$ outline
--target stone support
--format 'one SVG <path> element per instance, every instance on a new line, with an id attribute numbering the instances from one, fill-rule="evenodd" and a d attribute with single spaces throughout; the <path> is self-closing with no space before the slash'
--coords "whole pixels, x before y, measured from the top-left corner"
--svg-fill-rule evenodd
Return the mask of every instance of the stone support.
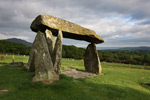
<path id="1" fill-rule="evenodd" d="M 90 43 L 86 49 L 85 53 L 84 62 L 85 70 L 88 72 L 97 73 L 95 74 L 100 74 L 102 70 L 99 57 L 96 49 L 96 45 L 92 43 L 91 45 Z"/>
<path id="2" fill-rule="evenodd" d="M 58 34 L 57 41 L 55 38 L 52 34 L 50 30 L 45 30 L 47 31 L 43 32 L 38 31 L 30 52 L 30 57 L 28 63 L 29 71 L 35 72 L 35 77 L 34 75 L 33 81 L 37 81 L 50 82 L 50 83 L 54 81 L 59 80 L 60 68 L 61 64 L 61 60 L 62 44 L 62 33 L 60 30 Z"/>

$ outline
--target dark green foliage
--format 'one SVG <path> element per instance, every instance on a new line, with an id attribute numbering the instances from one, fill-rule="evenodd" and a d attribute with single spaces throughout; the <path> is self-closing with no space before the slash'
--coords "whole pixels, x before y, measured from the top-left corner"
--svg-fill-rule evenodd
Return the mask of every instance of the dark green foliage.
<path id="1" fill-rule="evenodd" d="M 144 46 L 140 46 L 142 47 L 127 47 L 118 49 L 118 50 L 125 51 L 129 51 L 141 53 L 146 53 L 144 52 L 150 53 L 150 47 Z"/>
<path id="2" fill-rule="evenodd" d="M 85 51 L 85 49 L 83 48 L 77 48 L 76 46 L 70 45 L 72 46 L 63 45 L 62 55 L 64 58 L 68 58 L 81 59 L 83 58 Z"/>
<path id="3" fill-rule="evenodd" d="M 5 53 L 18 54 L 25 55 L 29 55 L 29 50 L 30 52 L 31 47 L 28 47 L 20 43 L 15 43 L 3 40 L 0 40 L 0 53 Z"/>
<path id="4" fill-rule="evenodd" d="M 150 63 L 150 54 L 145 54 L 143 58 L 143 62 L 146 63 Z"/>
<path id="5" fill-rule="evenodd" d="M 142 51 L 143 52 L 137 52 L 137 51 L 135 52 L 119 50 L 111 51 L 113 50 L 105 51 L 107 50 L 103 51 L 105 50 L 102 51 L 98 51 L 99 56 L 101 61 L 111 62 L 122 63 L 131 64 L 146 65 L 150 65 L 150 53 L 146 51 L 145 53 L 143 48 Z M 0 53 L 9 53 L 13 54 L 11 53 L 17 54 L 28 55 L 31 48 L 19 43 L 15 43 L 2 40 L 0 40 Z M 84 48 L 79 48 L 75 46 L 71 45 L 72 46 L 63 45 L 62 56 L 64 58 L 82 59 L 84 58 L 85 50 Z"/>
<path id="6" fill-rule="evenodd" d="M 123 50 L 119 51 L 120 50 L 116 51 L 99 51 L 98 49 L 98 53 L 101 61 L 112 62 L 120 63 L 131 64 L 146 65 L 150 65 L 150 53 L 145 53 L 126 51 L 121 51 Z M 78 48 L 74 46 L 69 46 L 63 45 L 63 52 L 62 54 L 64 58 L 68 58 L 81 59 L 84 57 L 85 49 L 83 48 Z"/>
<path id="7" fill-rule="evenodd" d="M 112 62 L 120 63 L 131 64 L 146 65 L 150 65 L 150 53 L 146 53 L 145 55 L 145 53 L 141 53 L 126 51 L 98 51 L 98 52 L 100 56 L 101 61 Z"/>

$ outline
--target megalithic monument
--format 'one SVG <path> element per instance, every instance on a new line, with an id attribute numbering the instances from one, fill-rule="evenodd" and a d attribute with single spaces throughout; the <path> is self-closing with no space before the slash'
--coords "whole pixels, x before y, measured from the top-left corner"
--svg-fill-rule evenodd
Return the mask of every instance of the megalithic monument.
<path id="1" fill-rule="evenodd" d="M 66 38 L 74 39 L 79 40 L 83 40 L 89 42 L 91 42 L 90 43 L 86 49 L 85 53 L 84 62 L 85 70 L 88 72 L 99 74 L 100 74 L 102 70 L 99 57 L 96 48 L 96 44 L 104 42 L 104 40 L 93 31 L 89 29 L 85 28 L 71 22 L 52 16 L 48 15 L 38 15 L 32 23 L 30 27 L 32 31 L 36 32 L 37 34 L 36 36 L 30 52 L 30 57 L 28 63 L 28 67 L 29 71 L 35 72 L 35 76 L 33 77 L 33 81 L 41 81 L 51 83 L 57 80 L 59 80 L 60 71 L 62 54 L 62 43 L 63 37 Z"/>

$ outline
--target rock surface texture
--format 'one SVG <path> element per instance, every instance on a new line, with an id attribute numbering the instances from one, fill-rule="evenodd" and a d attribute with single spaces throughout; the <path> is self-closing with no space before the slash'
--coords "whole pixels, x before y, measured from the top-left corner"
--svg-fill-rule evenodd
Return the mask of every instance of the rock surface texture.
<path id="1" fill-rule="evenodd" d="M 92 43 L 87 47 L 86 51 L 84 61 L 86 71 L 98 74 L 101 73 L 101 67 L 99 58 L 97 53 L 96 46 L 95 44 L 104 42 L 104 40 L 100 37 L 93 31 L 82 27 L 78 25 L 59 18 L 48 15 L 39 15 L 32 23 L 30 27 L 34 32 L 37 32 L 37 34 L 31 49 L 30 53 L 30 57 L 27 66 L 29 71 L 34 72 L 35 72 L 35 76 L 33 77 L 33 81 L 40 81 L 48 83 L 51 83 L 57 80 L 59 80 L 60 69 L 61 65 L 62 51 L 62 41 L 63 37 L 68 38 L 76 39 L 78 40 L 82 40 Z M 56 38 L 55 36 L 57 36 L 57 40 Z"/>
<path id="2" fill-rule="evenodd" d="M 55 42 L 55 39 L 51 39 L 52 37 L 47 38 L 46 33 L 45 33 L 38 31 L 30 52 L 30 57 L 28 62 L 29 70 L 30 71 L 35 71 L 35 75 L 33 79 L 33 81 L 39 81 L 48 82 L 50 83 L 54 81 L 59 80 L 59 75 L 58 73 L 60 68 L 58 68 L 58 66 L 60 67 L 61 58 L 58 58 L 62 56 L 57 57 L 58 60 L 56 62 L 55 58 L 56 59 L 54 55 L 51 55 L 55 53 L 53 52 L 58 52 L 57 49 L 59 49 L 61 53 L 61 50 L 58 48 L 62 48 L 62 33 L 60 32 L 55 45 L 57 44 L 58 46 L 54 47 L 56 46 L 53 47 L 53 42 Z M 52 50 L 52 48 L 56 48 L 56 50 Z M 57 69 L 56 71 L 56 67 L 53 65 L 57 65 Z M 55 61 L 55 64 L 52 59 L 52 57 Z M 57 40 L 59 42 L 59 46 L 57 42 Z M 59 52 L 57 55 L 61 55 Z M 51 34 L 50 32 L 49 35 Z M 49 43 L 48 41 L 49 38 Z"/>
<path id="3" fill-rule="evenodd" d="M 96 45 L 94 44 L 89 44 L 87 48 L 86 49 L 85 53 L 84 62 L 85 70 L 88 72 L 97 73 L 95 74 L 100 74 L 102 69 L 101 66 L 99 57 L 96 49 Z"/>
<path id="4" fill-rule="evenodd" d="M 46 29 L 50 29 L 52 31 L 53 35 L 57 36 L 58 32 L 56 31 L 61 30 L 62 30 L 63 36 L 63 37 L 68 38 L 80 40 L 84 40 L 88 42 L 95 43 L 101 43 L 105 41 L 100 37 L 93 31 L 86 28 L 80 26 L 71 22 L 55 17 L 48 15 L 39 15 L 32 23 L 30 27 L 32 30 L 36 32 L 40 30 L 41 31 L 45 31 Z"/>

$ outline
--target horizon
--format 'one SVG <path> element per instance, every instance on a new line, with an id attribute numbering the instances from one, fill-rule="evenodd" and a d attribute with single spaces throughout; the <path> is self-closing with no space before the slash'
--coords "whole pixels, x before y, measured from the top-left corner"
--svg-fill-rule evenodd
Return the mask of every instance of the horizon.
<path id="1" fill-rule="evenodd" d="M 124 46 L 120 47 L 110 47 L 100 46 L 102 47 L 97 47 L 97 50 L 100 50 L 101 48 L 101 50 L 114 49 L 127 48 L 129 48 L 132 47 L 130 48 L 135 47 L 150 47 L 150 46 L 137 46 L 123 47 Z M 72 46 L 70 45 L 78 47 L 79 48 L 86 48 L 88 46 L 84 45 L 86 46 L 78 46 L 71 44 L 66 46 Z M 32 42 L 30 42 L 22 39 L 16 38 L 7 38 L 10 39 L 16 39 L 25 41 L 30 43 L 34 43 Z M 8 40 L 6 39 L 0 39 L 1 40 Z M 67 44 L 63 44 L 61 45 L 65 45 Z"/>
<path id="2" fill-rule="evenodd" d="M 37 0 L 32 0 L 34 1 L 28 0 L 1 0 L 0 5 L 1 10 L 0 8 L 1 13 L 0 18 L 0 39 L 17 38 L 18 38 L 31 42 L 34 40 L 36 33 L 31 31 L 30 26 L 32 22 L 38 15 L 43 14 L 47 14 L 75 23 L 81 26 L 92 30 L 96 32 L 96 34 L 103 38 L 105 42 L 101 44 L 97 44 L 97 47 L 133 47 L 146 46 L 150 46 L 150 12 L 144 9 L 150 9 L 150 1 L 144 0 L 128 0 L 124 1 L 112 0 L 107 1 L 103 0 L 74 0 L 62 0 L 64 1 L 56 0 L 51 0 L 51 3 L 49 3 L 49 0 L 43 0 L 45 1 Z M 64 38 L 63 40 L 63 44 L 68 45 L 75 45 L 79 47 L 86 46 L 89 44 L 88 42 L 80 41 L 69 39 Z M 135 6 L 132 5 L 137 5 Z"/>

